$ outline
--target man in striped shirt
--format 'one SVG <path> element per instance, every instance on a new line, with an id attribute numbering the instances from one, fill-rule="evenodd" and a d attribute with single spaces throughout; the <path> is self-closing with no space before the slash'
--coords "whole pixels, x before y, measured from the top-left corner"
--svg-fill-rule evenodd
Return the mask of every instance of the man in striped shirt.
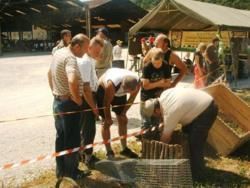
<path id="1" fill-rule="evenodd" d="M 83 91 L 79 69 L 78 69 L 76 57 L 82 57 L 87 51 L 89 43 L 88 37 L 82 34 L 78 34 L 73 38 L 71 43 L 68 47 L 57 50 L 54 55 L 48 74 L 49 84 L 51 89 L 54 96 L 53 111 L 54 113 L 55 125 L 57 133 L 56 138 L 56 152 L 59 152 L 68 149 L 79 147 L 80 143 L 80 113 L 66 114 L 62 114 L 66 112 L 79 111 L 82 104 L 82 91 Z M 64 176 L 76 179 L 83 177 L 84 173 L 78 169 L 78 162 L 79 162 L 77 153 L 73 153 L 68 155 L 62 156 L 56 158 L 56 173 L 57 179 Z"/>

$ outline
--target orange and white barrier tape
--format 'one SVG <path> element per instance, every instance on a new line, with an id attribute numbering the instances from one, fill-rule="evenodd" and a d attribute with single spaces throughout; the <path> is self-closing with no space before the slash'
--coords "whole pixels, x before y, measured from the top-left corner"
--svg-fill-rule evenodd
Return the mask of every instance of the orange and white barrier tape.
<path id="1" fill-rule="evenodd" d="M 91 111 L 93 110 L 89 108 L 89 109 L 82 110 L 78 111 L 74 111 L 59 113 L 55 113 L 42 115 L 34 116 L 20 118 L 5 120 L 0 120 L 0 123 L 4 123 L 9 122 L 18 121 L 32 119 L 45 117 L 54 116 L 65 115 L 79 113 L 84 112 Z M 112 108 L 117 108 L 119 107 L 132 105 L 144 103 L 142 102 L 136 102 L 134 103 L 129 103 L 122 105 L 113 105 Z M 104 109 L 107 107 L 99 107 L 101 108 L 97 108 L 95 109 L 102 110 L 100 109 Z"/>
<path id="2" fill-rule="evenodd" d="M 31 159 L 23 160 L 17 163 L 8 163 L 0 167 L 0 171 L 10 169 L 17 167 L 19 167 L 25 165 L 30 164 L 47 159 L 51 159 L 57 157 L 71 154 L 72 153 L 95 147 L 97 145 L 101 145 L 110 143 L 116 141 L 126 138 L 132 137 L 133 136 L 142 135 L 149 131 L 149 130 L 154 131 L 156 128 L 156 126 L 155 126 L 150 129 L 146 129 L 142 130 L 132 133 L 125 135 L 119 136 L 106 141 L 102 141 L 96 142 L 92 144 L 87 145 L 84 147 L 79 147 L 62 151 L 60 152 L 56 152 L 52 154 L 46 155 L 42 155 L 34 159 Z M 160 124 L 159 128 L 162 127 L 162 124 Z"/>
<path id="3" fill-rule="evenodd" d="M 114 138 L 107 141 L 102 141 L 87 145 L 88 146 L 83 147 L 79 147 L 62 151 L 60 152 L 56 152 L 52 154 L 46 155 L 42 155 L 34 159 L 27 160 L 23 160 L 17 163 L 9 163 L 4 165 L 0 167 L 0 171 L 3 170 L 9 169 L 21 166 L 28 164 L 30 164 L 47 159 L 55 158 L 56 157 L 70 154 L 76 152 L 95 147 L 97 145 L 101 145 L 109 143 L 134 136 L 139 135 L 145 134 L 146 132 L 150 130 L 150 129 L 144 129 L 146 130 L 141 130 L 133 133 L 117 137 Z M 75 111 L 62 113 L 58 113 L 43 115 L 29 117 L 19 118 L 7 120 L 1 120 L 0 123 L 2 123 L 14 121 L 26 120 L 28 119 L 45 117 L 50 116 L 64 115 L 78 113 L 89 111 L 92 111 L 92 109 L 84 109 L 86 110 L 79 111 Z M 112 108 L 116 108 L 118 107 L 131 105 L 144 103 L 142 102 L 137 102 L 135 103 L 130 103 L 123 105 L 116 105 L 112 106 Z M 152 130 L 153 132 L 156 128 L 156 126 L 155 126 L 151 128 L 151 132 Z M 107 107 L 102 107 L 100 108 L 96 108 L 99 109 L 104 109 Z M 160 124 L 159 128 L 160 128 L 164 125 Z M 210 73 L 206 75 L 203 77 L 207 77 Z M 214 71 L 217 71 L 220 67 L 216 70 Z"/>
<path id="4" fill-rule="evenodd" d="M 40 118 L 44 117 L 55 116 L 71 114 L 84 112 L 88 111 L 92 111 L 93 110 L 89 108 L 89 109 L 82 110 L 78 111 L 74 111 L 61 113 L 55 113 L 42 115 L 26 117 L 13 119 L 5 120 L 0 120 L 0 124 L 3 123 L 17 121 L 25 120 L 30 119 Z M 128 103 L 124 105 L 115 105 L 111 107 L 114 108 L 115 108 L 123 106 L 127 106 L 136 104 L 140 104 L 144 102 L 136 102 L 134 103 Z M 222 68 L 222 67 L 219 66 L 219 67 L 212 72 L 209 73 L 203 76 L 198 79 L 199 80 L 203 79 L 207 77 L 214 72 L 215 72 Z M 107 107 L 101 107 L 99 108 L 95 108 L 99 110 L 101 109 L 105 109 Z"/>

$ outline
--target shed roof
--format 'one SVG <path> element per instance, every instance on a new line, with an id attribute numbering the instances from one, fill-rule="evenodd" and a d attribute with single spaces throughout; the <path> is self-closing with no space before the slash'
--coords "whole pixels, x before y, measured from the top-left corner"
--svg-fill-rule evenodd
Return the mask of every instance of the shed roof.
<path id="1" fill-rule="evenodd" d="M 138 31 L 143 29 L 146 30 L 153 30 L 168 31 L 172 30 L 189 31 L 211 31 L 219 29 L 224 30 L 240 30 L 238 31 L 246 30 L 250 31 L 250 11 L 236 9 L 214 4 L 202 2 L 191 0 L 162 0 L 158 5 L 136 24 L 130 29 L 129 34 L 134 35 Z"/>
<path id="2" fill-rule="evenodd" d="M 77 28 L 85 27 L 85 14 L 84 7 L 85 3 L 89 4 L 91 11 L 91 21 L 92 25 L 97 25 L 120 24 L 123 22 L 131 27 L 135 23 L 148 12 L 137 6 L 129 0 L 93 0 L 89 1 L 71 0 L 0 0 L 0 23 L 1 21 L 3 32 L 6 28 L 10 31 L 16 31 L 14 30 L 25 31 L 29 26 L 34 25 L 39 26 L 45 29 L 57 29 L 59 30 L 64 28 L 79 27 Z"/>

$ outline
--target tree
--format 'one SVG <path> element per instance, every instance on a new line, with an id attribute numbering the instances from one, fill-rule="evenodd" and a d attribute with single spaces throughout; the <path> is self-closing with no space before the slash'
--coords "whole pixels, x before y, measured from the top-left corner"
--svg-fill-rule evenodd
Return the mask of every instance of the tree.
<path id="1" fill-rule="evenodd" d="M 150 10 L 154 8 L 161 0 L 130 0 L 139 6 L 147 10 Z"/>
<path id="2" fill-rule="evenodd" d="M 217 4 L 230 7 L 241 9 L 245 9 L 250 10 L 250 1 L 248 0 L 199 0 L 199 1 L 211 3 Z"/>

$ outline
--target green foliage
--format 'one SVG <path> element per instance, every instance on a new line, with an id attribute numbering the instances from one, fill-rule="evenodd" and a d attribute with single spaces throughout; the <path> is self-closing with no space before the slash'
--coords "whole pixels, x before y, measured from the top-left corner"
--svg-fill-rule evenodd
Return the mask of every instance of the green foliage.
<path id="1" fill-rule="evenodd" d="M 199 0 L 199 1 L 211 3 L 217 4 L 230 7 L 241 9 L 245 9 L 250 10 L 250 0 Z M 130 0 L 135 3 L 139 6 L 147 10 L 150 10 L 156 6 L 161 0 Z"/>
<path id="2" fill-rule="evenodd" d="M 213 3 L 225 6 L 241 9 L 246 9 L 250 10 L 250 1 L 248 0 L 198 0 L 204 2 Z"/>
<path id="3" fill-rule="evenodd" d="M 161 0 L 130 0 L 139 6 L 147 10 L 150 10 L 154 8 Z"/>

